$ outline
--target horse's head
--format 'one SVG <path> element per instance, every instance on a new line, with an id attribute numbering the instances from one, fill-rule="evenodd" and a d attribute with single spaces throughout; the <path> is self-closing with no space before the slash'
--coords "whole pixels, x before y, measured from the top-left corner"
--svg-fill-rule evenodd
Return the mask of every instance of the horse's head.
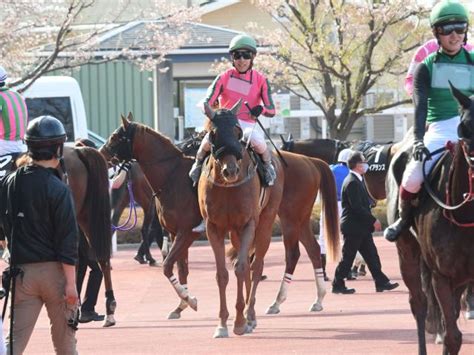
<path id="1" fill-rule="evenodd" d="M 237 181 L 240 171 L 240 162 L 242 158 L 243 147 L 241 143 L 241 139 L 243 133 L 238 121 L 236 114 L 240 111 L 241 99 L 230 109 L 219 109 L 214 112 L 209 105 L 205 104 L 205 112 L 211 122 L 211 130 L 209 135 L 211 146 L 211 154 L 221 169 L 222 176 L 227 182 L 232 183 Z"/>
<path id="2" fill-rule="evenodd" d="M 113 163 L 117 163 L 123 161 L 129 161 L 133 159 L 133 139 L 136 127 L 136 123 L 132 122 L 133 116 L 130 112 L 126 119 L 123 115 L 121 115 L 122 125 L 115 130 L 110 136 L 107 141 L 99 150 L 106 160 Z"/>
<path id="3" fill-rule="evenodd" d="M 458 127 L 458 135 L 460 138 L 468 148 L 469 153 L 472 157 L 474 154 L 474 103 L 473 96 L 469 97 L 456 88 L 450 83 L 451 89 L 452 94 L 459 104 L 461 112 L 461 121 Z"/>
<path id="4" fill-rule="evenodd" d="M 288 151 L 293 151 L 294 147 L 294 142 L 295 144 L 293 137 L 291 133 L 290 132 L 287 139 L 285 139 L 280 133 L 280 136 L 282 143 L 280 147 L 281 150 Z"/>

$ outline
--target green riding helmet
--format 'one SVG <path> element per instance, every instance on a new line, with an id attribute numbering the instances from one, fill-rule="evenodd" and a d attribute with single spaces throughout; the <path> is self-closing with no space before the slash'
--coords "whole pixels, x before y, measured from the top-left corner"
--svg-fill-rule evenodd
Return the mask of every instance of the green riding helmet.
<path id="1" fill-rule="evenodd" d="M 430 15 L 430 20 L 431 28 L 441 24 L 453 22 L 464 22 L 469 23 L 469 13 L 465 6 L 456 0 L 443 0 L 436 4 L 433 8 Z"/>
<path id="2" fill-rule="evenodd" d="M 229 45 L 229 51 L 230 53 L 237 50 L 242 49 L 248 50 L 254 53 L 255 55 L 257 52 L 257 44 L 255 40 L 255 39 L 250 36 L 246 35 L 236 35 L 231 41 Z"/>

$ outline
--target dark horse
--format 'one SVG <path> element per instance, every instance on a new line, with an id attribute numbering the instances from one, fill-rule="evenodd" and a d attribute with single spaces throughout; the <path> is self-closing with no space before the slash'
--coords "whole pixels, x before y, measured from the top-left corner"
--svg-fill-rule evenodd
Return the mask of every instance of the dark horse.
<path id="1" fill-rule="evenodd" d="M 281 149 L 287 151 L 320 159 L 329 164 L 333 164 L 337 162 L 338 153 L 342 150 L 351 146 L 349 142 L 332 139 L 309 139 L 294 141 L 291 133 L 286 140 L 282 135 L 280 135 L 282 142 Z"/>
<path id="2" fill-rule="evenodd" d="M 340 151 L 347 148 L 354 148 L 350 142 L 331 139 L 321 139 L 293 140 L 290 135 L 287 140 L 281 135 L 282 143 L 281 148 L 284 150 L 299 154 L 321 159 L 329 164 L 333 164 L 337 162 L 337 157 Z M 364 177 L 368 191 L 373 200 L 382 200 L 386 198 L 385 186 L 386 170 L 373 169 L 372 171 L 370 168 Z M 398 145 L 386 144 L 389 145 L 388 150 L 386 166 L 388 167 L 391 158 L 398 148 Z M 365 154 L 368 152 L 364 151 L 362 152 Z"/>
<path id="3" fill-rule="evenodd" d="M 112 285 L 110 264 L 111 248 L 110 208 L 108 186 L 107 163 L 97 150 L 88 147 L 76 148 L 64 147 L 64 158 L 69 184 L 73 195 L 78 224 L 85 235 L 89 244 L 94 252 L 103 272 L 106 292 L 106 310 L 107 316 L 103 326 L 107 327 L 115 325 L 114 315 L 116 306 Z M 18 159 L 17 165 L 27 163 L 28 159 L 25 155 Z"/>
<path id="4" fill-rule="evenodd" d="M 453 87 L 453 94 L 461 105 L 461 122 L 458 129 L 460 139 L 452 154 L 446 154 L 441 160 L 419 194 L 419 203 L 412 226 L 414 234 L 409 231 L 402 234 L 397 241 L 397 246 L 402 276 L 409 290 L 411 310 L 416 320 L 418 332 L 418 348 L 420 354 L 426 354 L 425 323 L 427 312 L 427 296 L 432 288 L 440 307 L 444 323 L 444 354 L 459 354 L 462 342 L 462 335 L 457 325 L 457 320 L 460 313 L 460 298 L 468 283 L 474 281 L 474 233 L 473 204 L 474 134 L 474 101 Z M 397 208 L 398 188 L 408 155 L 403 149 L 394 157 L 387 178 L 388 206 L 388 215 L 391 223 L 396 218 Z"/>
<path id="5" fill-rule="evenodd" d="M 148 127 L 130 121 L 122 117 L 122 125 L 110 137 L 101 150 L 109 160 L 115 157 L 121 160 L 137 159 L 153 190 L 157 192 L 160 221 L 167 230 L 175 237 L 173 245 L 163 265 L 163 272 L 172 284 L 181 299 L 181 304 L 173 313 L 182 311 L 188 303 L 193 309 L 197 309 L 197 301 L 190 294 L 186 287 L 188 271 L 188 248 L 199 235 L 192 232 L 192 228 L 202 220 L 195 191 L 188 174 L 194 159 L 185 156 L 165 137 Z M 287 223 L 282 223 L 286 256 L 286 273 L 292 274 L 300 255 L 298 241 L 301 241 L 306 249 L 315 269 L 321 268 L 320 249 L 311 232 L 310 225 L 311 210 L 320 187 L 323 186 L 322 192 L 328 229 L 327 238 L 329 252 L 337 254 L 339 240 L 335 182 L 328 165 L 319 159 L 313 159 L 285 152 L 285 159 L 291 162 L 285 172 L 284 201 L 279 208 L 279 217 Z M 317 283 L 318 291 L 318 298 L 312 310 L 322 310 L 321 301 L 325 293 L 323 282 Z M 178 260 L 179 282 L 173 274 L 173 265 Z M 295 209 L 294 206 L 303 206 Z M 247 316 L 252 319 L 253 315 Z"/>

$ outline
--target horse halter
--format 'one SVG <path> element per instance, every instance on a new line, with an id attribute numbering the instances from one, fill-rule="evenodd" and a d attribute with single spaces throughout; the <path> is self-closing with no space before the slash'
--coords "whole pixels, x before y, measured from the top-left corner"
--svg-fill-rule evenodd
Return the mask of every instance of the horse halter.
<path id="1" fill-rule="evenodd" d="M 130 122 L 127 127 L 121 126 L 116 130 L 102 148 L 110 157 L 118 159 L 120 161 L 131 161 L 133 158 L 133 139 L 136 127 L 136 123 Z"/>

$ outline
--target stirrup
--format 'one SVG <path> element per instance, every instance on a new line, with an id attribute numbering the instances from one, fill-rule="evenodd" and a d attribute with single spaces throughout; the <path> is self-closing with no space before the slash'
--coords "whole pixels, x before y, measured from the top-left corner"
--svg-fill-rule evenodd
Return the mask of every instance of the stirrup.
<path id="1" fill-rule="evenodd" d="M 203 219 L 199 225 L 195 226 L 192 230 L 193 232 L 198 233 L 202 233 L 206 232 L 206 223 L 204 219 Z"/>
<path id="2" fill-rule="evenodd" d="M 264 164 L 265 174 L 265 180 L 268 186 L 273 186 L 275 182 L 276 178 L 276 173 L 272 164 L 273 163 L 266 163 Z"/>
<path id="3" fill-rule="evenodd" d="M 189 176 L 195 185 L 198 182 L 201 174 L 202 166 L 202 162 L 196 161 L 195 161 L 192 166 L 190 171 L 188 175 L 190 175 Z"/>

